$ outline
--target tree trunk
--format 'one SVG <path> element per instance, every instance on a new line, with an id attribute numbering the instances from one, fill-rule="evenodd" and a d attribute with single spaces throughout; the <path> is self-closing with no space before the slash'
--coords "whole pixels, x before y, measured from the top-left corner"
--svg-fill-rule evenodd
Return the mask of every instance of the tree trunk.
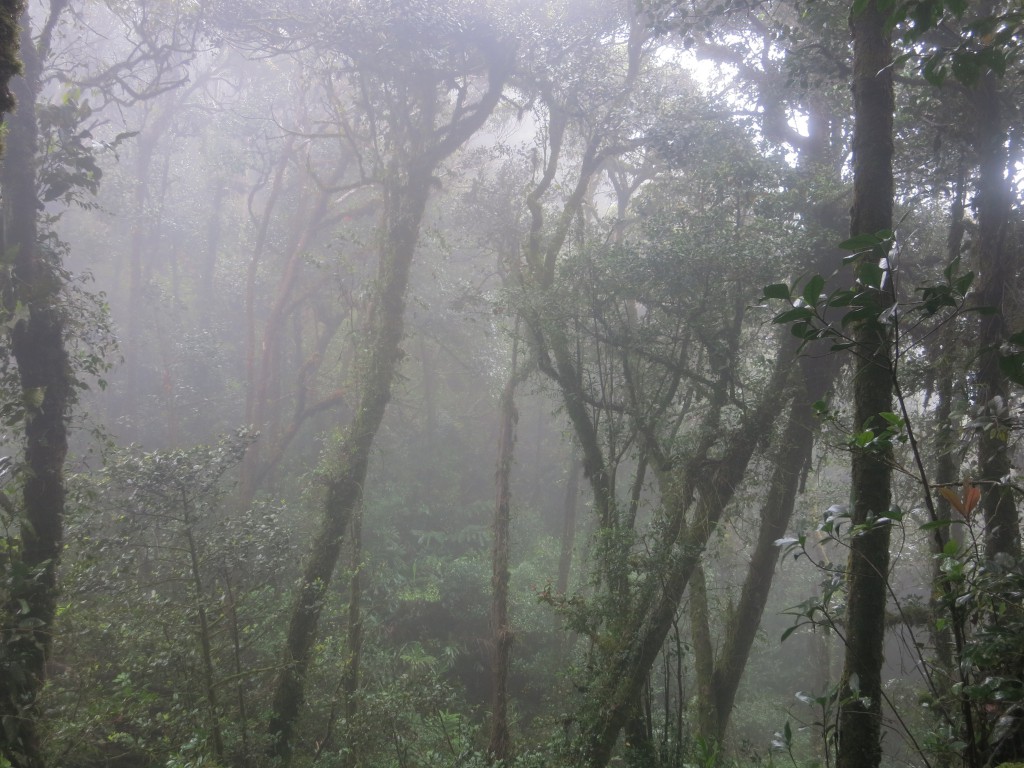
<path id="1" fill-rule="evenodd" d="M 311 660 L 319 617 L 336 565 L 344 533 L 356 506 L 361 502 L 370 451 L 390 397 L 392 382 L 403 354 L 400 345 L 404 331 L 404 305 L 409 272 L 423 214 L 430 190 L 432 168 L 413 167 L 403 181 L 393 172 L 385 187 L 385 207 L 376 299 L 369 320 L 368 351 L 355 418 L 344 434 L 334 460 L 335 471 L 324 481 L 327 487 L 322 509 L 322 518 L 291 614 L 287 636 L 285 664 L 276 681 L 270 720 L 271 753 L 287 764 L 291 753 L 291 740 L 304 695 L 305 679 Z"/>
<path id="2" fill-rule="evenodd" d="M 511 501 L 510 481 L 514 452 L 518 414 L 515 403 L 515 391 L 519 382 L 524 378 L 524 371 L 517 370 L 518 342 L 513 339 L 512 370 L 500 397 L 499 448 L 496 475 L 496 499 L 493 526 L 492 574 L 492 701 L 491 726 L 487 751 L 490 759 L 498 764 L 508 762 L 511 756 L 511 740 L 508 724 L 508 678 L 514 634 L 509 621 L 508 608 Z"/>
<path id="3" fill-rule="evenodd" d="M 805 390 L 801 387 L 793 402 L 786 427 L 783 432 L 763 508 L 759 532 L 739 601 L 733 610 L 723 634 L 723 643 L 715 663 L 710 690 L 714 729 L 705 735 L 705 739 L 716 744 L 722 744 L 742 677 L 768 598 L 778 558 L 777 540 L 785 535 L 795 504 L 800 475 L 811 455 L 816 425 L 814 411 L 806 401 Z"/>
<path id="4" fill-rule="evenodd" d="M 705 572 L 702 565 L 697 565 L 689 582 L 689 609 L 691 636 L 694 660 L 694 672 L 696 680 L 697 708 L 696 716 L 698 737 L 703 739 L 707 745 L 711 743 L 717 730 L 712 692 L 714 672 L 714 651 L 710 629 L 710 613 L 707 596 Z"/>
<path id="5" fill-rule="evenodd" d="M 7 149 L 2 174 L 4 227 L 0 251 L 12 254 L 12 281 L 4 288 L 4 308 L 9 318 L 20 305 L 28 314 L 17 321 L 11 333 L 11 349 L 17 364 L 25 412 L 24 483 L 20 527 L 21 545 L 19 554 L 26 573 L 10 573 L 9 601 L 4 605 L 2 650 L 4 672 L 0 678 L 0 716 L 4 732 L 0 754 L 18 768 L 39 768 L 43 765 L 37 723 L 37 699 L 43 685 L 45 662 L 50 652 L 57 599 L 57 576 L 62 544 L 65 491 L 63 468 L 67 449 L 67 420 L 73 397 L 70 362 L 64 345 L 64 309 L 61 304 L 61 283 L 58 258 L 38 246 L 35 158 L 38 138 L 35 107 L 41 64 L 30 34 L 30 21 L 26 12 L 22 17 L 21 46 L 26 75 L 11 82 L 19 106 L 7 124 Z"/>
<path id="6" fill-rule="evenodd" d="M 185 531 L 197 624 L 197 631 L 200 643 L 199 650 L 202 672 L 202 679 L 209 715 L 209 725 L 214 758 L 219 763 L 223 762 L 224 754 L 224 745 L 220 721 L 220 709 L 217 692 L 217 684 L 213 659 L 212 634 L 209 618 L 206 609 L 206 596 L 203 582 L 199 551 L 193 529 L 194 522 L 189 511 L 184 519 Z M 188 500 L 183 500 L 187 510 L 189 506 Z"/>
<path id="7" fill-rule="evenodd" d="M 283 665 L 275 685 L 269 724 L 270 754 L 287 766 L 291 758 L 293 733 L 304 697 L 305 680 L 312 658 L 320 613 L 334 572 L 346 528 L 357 505 L 361 503 L 371 448 L 385 412 L 396 372 L 404 353 L 400 346 L 404 332 L 404 310 L 409 274 L 425 207 L 429 197 L 436 168 L 481 128 L 499 101 L 512 61 L 511 50 L 481 27 L 475 38 L 486 63 L 487 87 L 473 107 L 462 106 L 449 123 L 438 128 L 435 123 L 438 84 L 428 78 L 407 114 L 394 116 L 400 121 L 416 115 L 414 125 L 403 125 L 389 141 L 403 142 L 384 172 L 382 183 L 383 200 L 378 271 L 360 373 L 360 392 L 355 415 L 334 452 L 333 468 L 324 479 L 326 487 L 321 520 L 290 615 Z"/>
<path id="8" fill-rule="evenodd" d="M 277 441 L 283 400 L 280 395 L 281 381 L 283 377 L 283 351 L 287 325 L 287 316 L 293 304 L 294 294 L 304 268 L 306 256 L 311 243 L 325 219 L 332 196 L 328 189 L 322 188 L 315 192 L 309 189 L 312 184 L 307 178 L 300 187 L 300 205 L 293 214 L 285 252 L 285 260 L 263 328 L 259 344 L 258 363 L 254 362 L 250 370 L 251 377 L 247 383 L 247 420 L 254 429 L 261 431 L 265 437 L 250 448 L 242 465 L 239 495 L 239 503 L 243 508 L 251 505 L 266 464 L 263 454 L 263 443 Z M 340 178 L 341 169 L 334 170 L 332 182 Z M 273 200 L 273 194 L 268 204 L 268 211 Z M 250 340 L 255 344 L 255 336 Z"/>
<path id="9" fill-rule="evenodd" d="M 344 717 L 347 723 L 353 723 L 358 712 L 363 636 L 363 627 L 361 610 L 363 557 L 362 540 L 362 510 L 360 506 L 353 514 L 351 530 L 352 558 L 352 575 L 350 584 L 347 623 L 347 658 L 342 677 L 341 688 Z M 360 764 L 361 756 L 356 749 L 352 748 L 345 754 L 342 764 L 346 768 L 352 768 Z"/>
<path id="10" fill-rule="evenodd" d="M 1009 295 L 1005 288 L 1014 283 L 1016 266 L 1011 255 L 1009 228 L 1013 198 L 1011 186 L 1014 171 L 1011 166 L 1008 175 L 1007 132 L 1001 106 L 997 76 L 988 71 L 980 79 L 972 94 L 972 102 L 976 119 L 974 136 L 979 165 L 978 192 L 975 200 L 978 222 L 977 248 L 978 268 L 981 277 L 979 303 L 996 311 L 980 317 L 979 364 L 977 375 L 978 404 L 984 411 L 986 422 L 979 439 L 979 460 L 980 478 L 984 483 L 982 505 L 985 523 L 985 554 L 989 559 L 1001 554 L 1017 560 L 1021 553 L 1019 518 L 1012 487 L 1004 481 L 1011 469 L 1009 442 L 1011 413 L 1008 382 L 999 365 L 999 346 L 1005 339 L 1005 318 Z"/>
<path id="11" fill-rule="evenodd" d="M 957 455 L 957 438 L 952 419 L 954 383 L 953 350 L 957 349 L 952 328 L 944 328 L 940 337 L 943 341 L 935 369 L 936 404 L 935 409 L 936 434 L 935 445 L 935 483 L 940 486 L 957 482 L 960 474 L 960 461 Z M 942 603 L 943 590 L 934 589 L 929 608 L 932 614 L 929 629 L 933 642 L 936 666 L 939 672 L 936 687 L 938 693 L 943 699 L 938 712 L 943 712 L 948 704 L 954 701 L 953 684 L 955 680 L 953 640 Z M 935 505 L 938 519 L 951 522 L 948 528 L 937 528 L 934 536 L 928 537 L 932 555 L 932 584 L 941 585 L 946 576 L 942 573 L 942 550 L 950 539 L 962 542 L 964 527 L 952 515 L 951 504 L 940 494 L 936 494 Z M 951 262 L 960 255 L 965 231 L 965 179 L 961 168 L 950 213 L 951 220 L 947 240 L 947 261 Z M 941 757 L 942 763 L 949 765 L 949 758 Z"/>
<path id="12" fill-rule="evenodd" d="M 555 586 L 557 596 L 564 596 L 568 592 L 576 533 L 576 522 L 579 490 L 580 466 L 577 447 L 574 441 L 566 483 L 566 487 L 563 505 L 563 520 L 558 567 Z"/>
<path id="13" fill-rule="evenodd" d="M 758 442 L 749 436 L 771 433 L 790 370 L 789 347 L 780 350 L 772 380 L 758 404 L 732 436 L 721 458 L 712 463 L 703 455 L 681 467 L 658 468 L 665 517 L 661 525 L 664 536 L 652 558 L 660 565 L 660 578 L 647 581 L 643 590 L 632 597 L 626 614 L 616 625 L 630 628 L 619 637 L 608 637 L 579 715 L 581 730 L 572 760 L 582 768 L 604 768 L 670 630 L 683 595 L 705 547 L 747 469 Z M 686 515 L 692 506 L 696 507 L 692 516 Z M 697 504 L 691 503 L 699 490 Z"/>
<path id="14" fill-rule="evenodd" d="M 854 451 L 851 470 L 852 524 L 863 528 L 851 538 L 847 574 L 846 650 L 839 705 L 838 768 L 877 768 L 881 759 L 881 672 L 883 660 L 884 616 L 888 584 L 890 524 L 874 522 L 888 515 L 891 503 L 891 448 L 884 443 Z M 851 214 L 851 235 L 872 234 L 892 229 L 893 176 L 892 171 L 893 146 L 892 127 L 894 104 L 889 33 L 885 14 L 873 0 L 860 13 L 850 17 L 854 46 L 853 85 L 855 117 L 853 146 L 854 202 Z M 854 330 L 857 354 L 854 382 L 854 408 L 855 430 L 883 431 L 879 413 L 892 411 L 893 381 L 888 327 L 875 316 L 858 322 Z M 880 286 L 863 285 L 865 292 L 880 311 L 891 304 L 892 274 L 887 272 Z M 877 265 L 879 254 L 870 252 L 859 257 Z"/>

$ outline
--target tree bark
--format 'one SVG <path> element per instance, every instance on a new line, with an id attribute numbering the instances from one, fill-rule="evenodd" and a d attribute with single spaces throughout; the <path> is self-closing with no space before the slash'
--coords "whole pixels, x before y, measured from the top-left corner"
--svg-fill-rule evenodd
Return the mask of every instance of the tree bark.
<path id="1" fill-rule="evenodd" d="M 350 584 L 347 623 L 347 656 L 340 687 L 341 691 L 344 716 L 347 723 L 353 723 L 358 712 L 363 639 L 363 627 L 361 607 L 363 558 L 362 537 L 362 507 L 354 511 L 351 528 L 352 562 L 352 575 Z M 354 747 L 345 754 L 342 765 L 346 768 L 351 768 L 360 764 L 362 757 Z"/>
<path id="2" fill-rule="evenodd" d="M 12 255 L 12 277 L 4 292 L 4 309 L 10 319 L 20 310 L 27 314 L 16 321 L 11 334 L 11 350 L 18 367 L 25 416 L 23 503 L 20 522 L 20 559 L 25 571 L 11 573 L 9 600 L 4 607 L 2 649 L 4 673 L 0 676 L 0 718 L 4 732 L 0 754 L 18 768 L 41 768 L 43 761 L 37 723 L 37 700 L 45 679 L 45 662 L 50 652 L 57 599 L 57 576 L 62 544 L 65 501 L 64 462 L 67 451 L 67 420 L 73 399 L 72 374 L 64 342 L 64 313 L 58 258 L 38 245 L 35 158 L 38 132 L 34 105 L 42 66 L 30 34 L 30 22 L 27 12 L 22 15 L 21 47 L 26 73 L 11 84 L 19 106 L 8 122 L 7 149 L 2 174 L 4 227 L 0 252 Z"/>
<path id="3" fill-rule="evenodd" d="M 884 616 L 888 584 L 890 525 L 876 521 L 888 515 L 891 503 L 891 448 L 884 443 L 854 451 L 851 464 L 852 524 L 863 528 L 851 539 L 847 573 L 846 650 L 838 713 L 839 735 L 838 768 L 877 768 L 881 759 L 881 719 L 884 622 L 879 619 Z M 854 200 L 851 216 L 851 235 L 872 234 L 892 229 L 893 174 L 893 95 L 891 47 L 885 12 L 872 0 L 860 14 L 850 16 L 854 50 L 854 133 L 853 146 Z M 892 411 L 893 383 L 889 328 L 875 316 L 858 322 L 854 330 L 857 354 L 854 383 L 854 408 L 855 430 L 883 431 L 879 413 Z M 887 270 L 881 286 L 863 285 L 863 291 L 880 311 L 891 304 L 892 273 Z M 877 263 L 880 255 L 871 251 L 859 258 Z"/>
<path id="4" fill-rule="evenodd" d="M 977 255 L 980 278 L 979 303 L 996 311 L 981 316 L 979 333 L 978 404 L 984 410 L 986 423 L 979 438 L 979 468 L 984 492 L 981 504 L 985 522 L 984 552 L 989 559 L 1003 554 L 1015 560 L 1021 555 L 1019 517 L 1012 488 L 1005 480 L 1011 470 L 1009 384 L 999 365 L 999 347 L 1006 337 L 1005 319 L 1009 294 L 1005 289 L 1014 283 L 1016 267 L 1010 246 L 1009 229 L 1013 199 L 1011 186 L 1014 170 L 1009 165 L 1006 147 L 1007 133 L 996 74 L 988 72 L 981 76 L 971 95 L 976 119 L 974 134 L 979 166 L 978 189 L 975 201 L 978 222 Z"/>
<path id="5" fill-rule="evenodd" d="M 936 395 L 935 482 L 940 485 L 957 483 L 960 472 L 960 460 L 957 454 L 957 439 L 952 418 L 954 384 L 953 351 L 957 348 L 952 328 L 943 328 L 941 350 L 933 352 L 938 358 L 935 368 L 935 391 Z M 938 671 L 937 690 L 944 700 L 938 708 L 941 713 L 954 698 L 953 686 L 955 678 L 952 632 L 946 622 L 939 620 L 945 618 L 941 589 L 933 589 L 930 605 L 932 616 L 929 627 L 933 642 L 936 667 Z M 949 522 L 949 528 L 936 528 L 936 535 L 927 537 L 932 554 L 932 584 L 941 585 L 945 577 L 942 571 L 942 551 L 947 541 L 954 540 L 962 543 L 964 528 L 953 515 L 951 504 L 941 494 L 936 494 L 935 505 L 938 519 Z M 960 255 L 965 231 L 965 178 L 961 169 L 952 203 L 947 241 L 947 261 L 951 262 Z M 942 763 L 949 765 L 949 758 L 941 757 Z"/>
<path id="6" fill-rule="evenodd" d="M 500 397 L 500 421 L 496 478 L 496 499 L 493 526 L 492 574 L 492 692 L 491 723 L 487 754 L 493 762 L 504 763 L 510 760 L 512 749 L 508 720 L 508 679 L 514 635 L 508 616 L 509 565 L 511 502 L 510 481 L 515 448 L 518 413 L 515 403 L 515 392 L 526 371 L 518 370 L 518 343 L 514 338 L 512 354 L 512 370 Z"/>
<path id="7" fill-rule="evenodd" d="M 713 730 L 706 733 L 705 739 L 717 744 L 722 743 L 747 661 L 768 599 L 778 558 L 777 540 L 785 535 L 795 504 L 800 475 L 810 458 L 816 426 L 814 411 L 806 401 L 805 391 L 802 387 L 794 399 L 778 451 L 763 508 L 759 532 L 739 601 L 733 610 L 723 634 L 723 643 L 715 662 L 710 688 L 710 701 L 713 714 Z"/>
<path id="8" fill-rule="evenodd" d="M 579 490 L 580 466 L 576 444 L 574 442 L 570 458 L 563 507 L 562 529 L 558 567 L 555 586 L 557 595 L 564 595 L 568 592 L 576 535 L 576 522 Z"/>
<path id="9" fill-rule="evenodd" d="M 702 565 L 697 565 L 689 582 L 689 609 L 691 638 L 693 649 L 697 702 L 697 734 L 709 745 L 717 730 L 717 726 L 712 692 L 714 672 L 714 651 L 710 629 L 710 612 L 708 603 L 705 572 Z"/>

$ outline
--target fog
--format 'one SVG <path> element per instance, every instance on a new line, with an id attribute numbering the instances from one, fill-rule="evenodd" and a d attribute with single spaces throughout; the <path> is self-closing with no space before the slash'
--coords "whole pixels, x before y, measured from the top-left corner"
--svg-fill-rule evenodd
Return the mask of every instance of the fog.
<path id="1" fill-rule="evenodd" d="M 94 3 L 54 0 L 24 10 L 16 109 L 4 108 L 3 420 L 0 681 L 0 765 L 62 768 L 330 766 L 558 766 L 893 765 L 986 767 L 1021 759 L 1020 531 L 1015 480 L 1024 341 L 1019 332 L 1020 211 L 1019 14 L 996 3 L 977 8 L 865 3 L 704 4 L 517 0 L 327 0 Z M 851 45 L 849 20 L 877 26 L 884 67 Z M 882 114 L 863 105 L 877 84 L 893 92 Z M 879 201 L 890 223 L 862 224 Z"/>

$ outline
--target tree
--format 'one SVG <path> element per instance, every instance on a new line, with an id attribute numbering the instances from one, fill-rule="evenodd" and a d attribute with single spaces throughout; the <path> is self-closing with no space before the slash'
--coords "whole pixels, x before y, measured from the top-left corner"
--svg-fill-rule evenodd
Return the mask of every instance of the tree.
<path id="1" fill-rule="evenodd" d="M 884 437 L 887 426 L 881 414 L 892 412 L 893 383 L 889 328 L 881 313 L 894 302 L 888 250 L 892 219 L 893 189 L 893 94 L 890 35 L 884 11 L 874 1 L 850 13 L 853 44 L 854 139 L 853 144 L 854 203 L 851 212 L 851 238 L 881 238 L 884 245 L 865 249 L 858 258 L 858 290 L 866 295 L 867 312 L 855 324 L 854 422 L 857 430 L 871 435 L 852 456 L 851 483 L 853 535 L 847 568 L 847 601 L 844 673 L 840 689 L 838 765 L 842 768 L 877 768 L 881 759 L 882 658 L 885 626 L 877 617 L 884 615 L 888 592 L 891 488 L 891 446 Z"/>
<path id="2" fill-rule="evenodd" d="M 65 499 L 64 462 L 67 451 L 67 421 L 74 394 L 71 364 L 65 346 L 65 308 L 63 304 L 60 258 L 39 241 L 37 222 L 38 197 L 36 172 L 37 128 L 35 107 L 46 50 L 37 49 L 27 11 L 21 18 L 21 46 L 25 73 L 12 84 L 18 108 L 9 121 L 2 175 L 4 228 L 0 249 L 10 260 L 10 277 L 3 287 L 3 310 L 11 326 L 7 349 L 17 366 L 23 412 L 24 458 L 22 499 L 15 516 L 21 540 L 9 540 L 5 560 L 5 590 L 0 641 L 3 665 L 0 681 L 0 721 L 4 730 L 2 754 L 14 766 L 43 766 L 36 719 L 36 703 L 45 678 L 45 665 L 52 642 L 52 628 L 57 605 L 57 573 L 62 546 Z M 64 6 L 54 2 L 47 25 L 55 22 Z"/>
<path id="3" fill-rule="evenodd" d="M 981 74 L 971 89 L 969 98 L 975 118 L 974 141 L 979 167 L 975 202 L 978 228 L 976 246 L 981 281 L 978 302 L 993 311 L 981 316 L 979 330 L 978 405 L 985 423 L 979 434 L 979 478 L 988 485 L 982 502 L 986 526 L 986 552 L 989 557 L 1003 556 L 1019 560 L 1021 553 L 1020 522 L 1013 489 L 1005 483 L 1011 467 L 1006 418 L 1010 404 L 1009 381 L 999 362 L 999 348 L 1009 336 L 1005 321 L 1013 306 L 1007 289 L 1013 282 L 1014 263 L 1011 224 L 1013 166 L 1006 150 L 1008 137 L 1003 103 L 1005 96 L 996 72 L 990 69 Z M 982 3 L 982 14 L 992 15 L 993 3 Z"/>
<path id="4" fill-rule="evenodd" d="M 359 390 L 355 415 L 333 452 L 330 469 L 323 478 L 325 490 L 320 527 L 314 539 L 290 616 L 283 667 L 276 682 L 269 728 L 272 754 L 287 762 L 292 753 L 292 736 L 302 703 L 306 672 L 311 662 L 318 620 L 349 521 L 362 496 L 370 452 L 390 397 L 392 382 L 403 354 L 400 346 L 404 333 L 404 307 L 410 266 L 416 249 L 419 228 L 432 187 L 434 171 L 484 124 L 500 97 L 511 66 L 510 50 L 495 28 L 481 19 L 463 26 L 452 7 L 416 6 L 418 26 L 406 25 L 406 7 L 389 7 L 374 17 L 343 14 L 344 22 L 353 26 L 337 30 L 348 37 L 337 52 L 347 59 L 357 92 L 372 95 L 362 106 L 370 121 L 381 126 L 382 133 L 376 137 L 389 153 L 377 157 L 383 207 L 379 232 L 378 276 L 359 368 Z M 376 47 L 362 47 L 378 34 L 390 42 L 390 67 L 380 71 L 381 53 Z M 471 100 L 470 83 L 483 76 L 487 84 L 478 100 Z M 449 85 L 454 82 L 458 91 L 454 104 L 449 104 Z"/>
<path id="5" fill-rule="evenodd" d="M 37 700 L 45 679 L 46 662 L 52 646 L 66 499 L 64 464 L 68 448 L 68 422 L 83 372 L 97 372 L 104 364 L 96 359 L 73 360 L 68 350 L 68 327 L 77 320 L 63 263 L 64 245 L 52 232 L 39 226 L 44 205 L 81 201 L 82 193 L 96 191 L 101 173 L 93 155 L 84 145 L 85 133 L 76 122 L 91 111 L 69 96 L 62 109 L 43 111 L 36 102 L 44 88 L 43 73 L 53 52 L 55 33 L 68 6 L 67 0 L 52 0 L 43 23 L 35 30 L 26 9 L 20 18 L 23 74 L 11 84 L 19 108 L 8 122 L 7 150 L 0 179 L 3 189 L 3 231 L 0 248 L 9 264 L 1 290 L 7 337 L 4 347 L 16 366 L 20 392 L 11 423 L 24 431 L 23 456 L 19 463 L 20 505 L 6 511 L 17 534 L 8 538 L 1 637 L 4 671 L 0 678 L 0 719 L 4 727 L 3 756 L 17 766 L 41 766 L 43 761 L 37 723 Z M 61 142 L 40 142 L 40 116 L 52 117 L 54 112 L 71 123 L 52 127 L 61 137 Z M 137 47 L 135 64 L 146 63 L 147 46 Z M 142 81 L 155 86 L 165 72 L 159 69 L 154 81 Z M 15 19 L 5 16 L 1 23 L 10 29 Z M 63 71 L 56 78 L 63 81 L 70 75 Z"/>

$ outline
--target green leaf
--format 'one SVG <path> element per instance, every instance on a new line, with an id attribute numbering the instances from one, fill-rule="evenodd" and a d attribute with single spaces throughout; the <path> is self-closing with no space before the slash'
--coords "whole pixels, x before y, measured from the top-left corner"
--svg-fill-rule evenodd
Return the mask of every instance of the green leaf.
<path id="1" fill-rule="evenodd" d="M 802 295 L 805 301 L 809 305 L 816 305 L 820 298 L 822 290 L 825 284 L 825 279 L 820 275 L 816 275 L 807 282 L 804 288 Z"/>
<path id="2" fill-rule="evenodd" d="M 864 306 L 849 312 L 841 318 L 841 323 L 843 327 L 855 322 L 875 317 L 876 313 L 873 307 L 868 306 Z"/>
<path id="3" fill-rule="evenodd" d="M 42 406 L 45 396 L 45 387 L 34 387 L 23 390 L 23 403 L 26 408 L 38 408 Z"/>
<path id="4" fill-rule="evenodd" d="M 943 275 L 947 282 L 952 282 L 954 275 L 958 272 L 961 260 L 960 256 L 958 255 L 944 268 Z"/>
<path id="5" fill-rule="evenodd" d="M 763 287 L 763 297 L 767 299 L 774 299 L 789 300 L 791 296 L 791 292 L 789 286 L 783 283 L 777 283 Z"/>
<path id="6" fill-rule="evenodd" d="M 793 336 L 808 341 L 816 340 L 822 333 L 828 333 L 825 329 L 818 330 L 810 323 L 806 321 L 799 321 L 790 326 L 790 330 Z"/>
<path id="7" fill-rule="evenodd" d="M 842 307 L 851 305 L 855 297 L 855 292 L 849 289 L 844 289 L 835 292 L 829 297 L 828 304 L 829 307 Z"/>
<path id="8" fill-rule="evenodd" d="M 965 295 L 973 283 L 975 276 L 973 272 L 967 272 L 956 280 L 953 284 L 954 290 L 961 295 Z"/>
<path id="9" fill-rule="evenodd" d="M 875 288 L 880 288 L 885 272 L 885 271 L 879 264 L 867 261 L 859 263 L 856 271 L 859 282 L 863 285 Z"/>
<path id="10" fill-rule="evenodd" d="M 856 446 L 861 448 L 865 447 L 874 441 L 875 437 L 875 433 L 871 430 L 865 430 L 854 436 L 853 441 Z"/>
<path id="11" fill-rule="evenodd" d="M 792 322 L 800 320 L 807 320 L 813 317 L 813 310 L 808 307 L 796 307 L 779 314 L 773 319 L 773 323 L 780 324 Z"/>
<path id="12" fill-rule="evenodd" d="M 922 71 L 923 76 L 928 83 L 935 87 L 941 87 L 943 84 L 948 74 L 947 69 L 939 55 L 934 55 L 928 58 Z"/>

